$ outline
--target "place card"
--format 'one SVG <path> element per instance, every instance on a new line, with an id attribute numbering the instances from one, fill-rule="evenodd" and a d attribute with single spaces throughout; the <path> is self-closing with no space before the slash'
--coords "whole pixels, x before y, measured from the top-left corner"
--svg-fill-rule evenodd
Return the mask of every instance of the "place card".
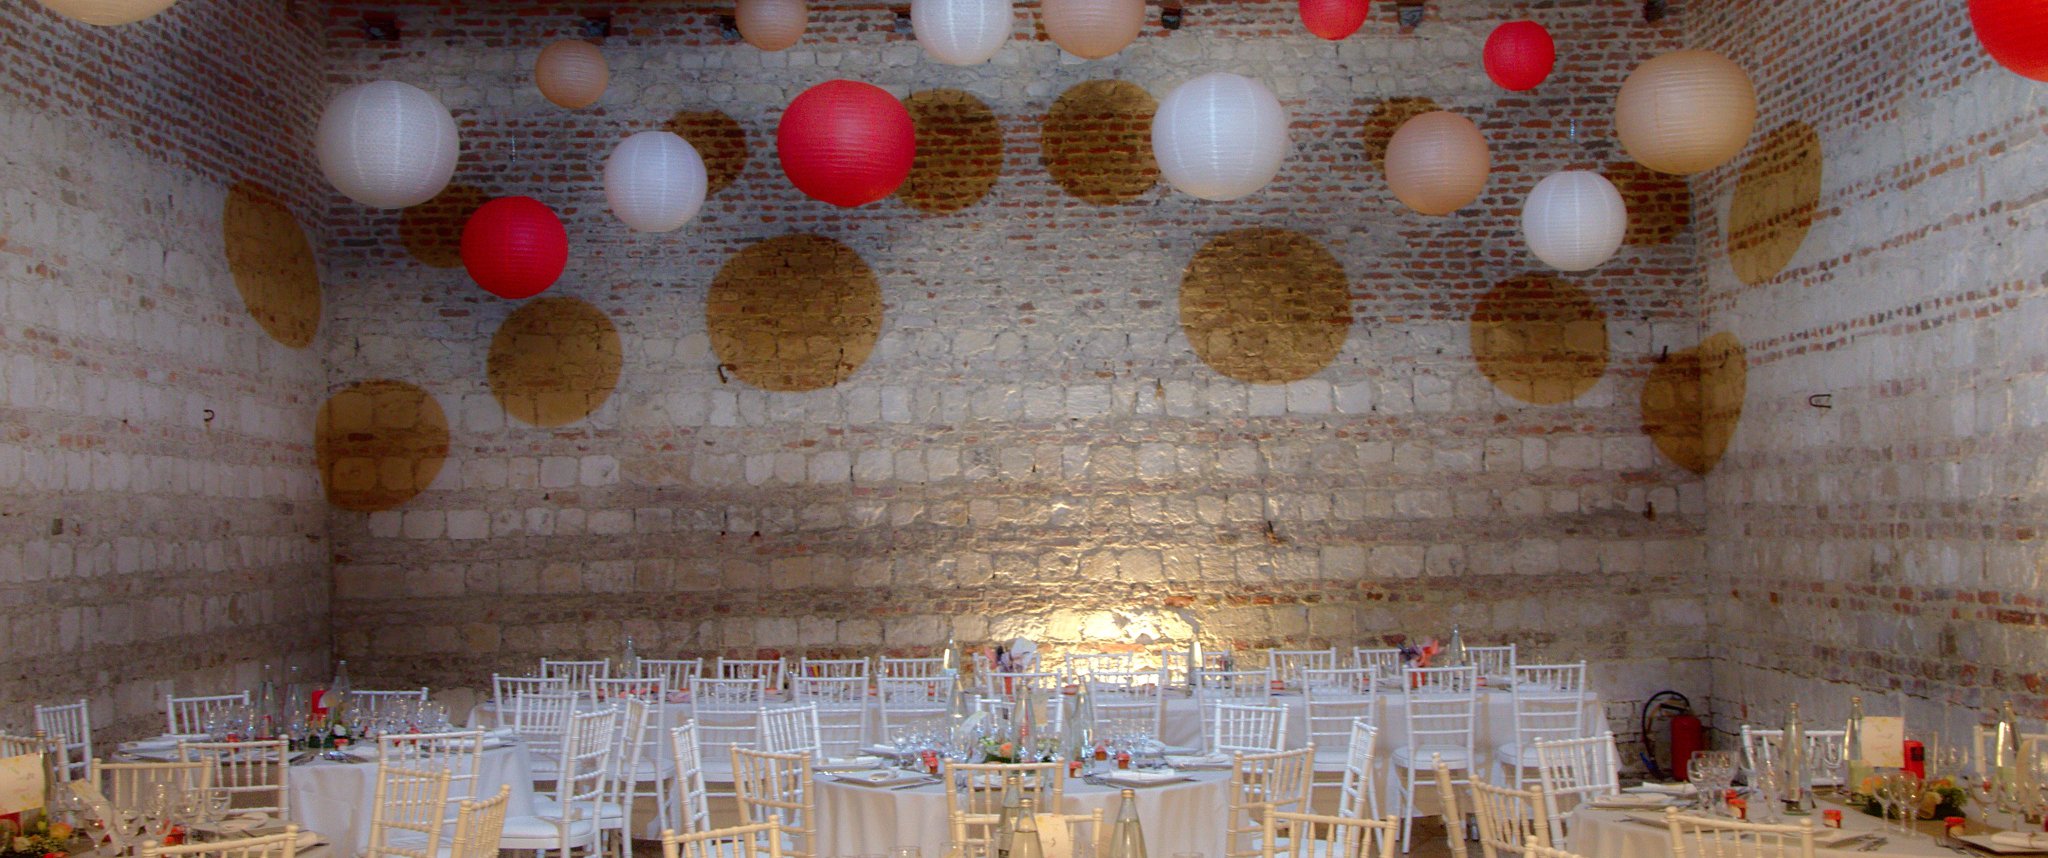
<path id="1" fill-rule="evenodd" d="M 1073 858 L 1075 844 L 1072 837 L 1072 829 L 1065 816 L 1059 815 L 1036 814 L 1036 824 L 1044 858 Z"/>
<path id="2" fill-rule="evenodd" d="M 13 814 L 42 807 L 44 796 L 44 772 L 41 754 L 27 754 L 18 756 L 0 758 L 0 814 Z"/>
<path id="3" fill-rule="evenodd" d="M 1867 716 L 1862 720 L 1862 758 L 1870 765 L 1877 768 L 1902 768 L 1904 764 L 1903 746 L 1905 730 L 1905 721 L 1903 717 L 1883 716 Z"/>

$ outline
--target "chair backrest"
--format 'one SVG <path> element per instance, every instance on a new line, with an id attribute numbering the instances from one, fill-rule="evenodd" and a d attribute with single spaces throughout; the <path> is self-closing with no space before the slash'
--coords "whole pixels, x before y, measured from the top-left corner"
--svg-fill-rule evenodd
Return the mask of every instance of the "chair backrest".
<path id="1" fill-rule="evenodd" d="M 477 798 L 485 731 L 472 730 L 440 733 L 388 733 L 377 737 L 379 765 L 413 771 L 445 771 L 450 776 L 446 800 L 449 812 L 459 811 L 459 802 Z"/>
<path id="2" fill-rule="evenodd" d="M 1587 858 L 1585 856 L 1558 848 L 1541 846 L 1532 844 L 1526 848 L 1526 854 L 1532 858 Z"/>
<path id="3" fill-rule="evenodd" d="M 600 818 L 601 803 L 608 798 L 614 737 L 618 719 L 615 708 L 608 708 L 572 713 L 561 744 L 561 766 L 553 794 L 556 805 L 568 820 Z"/>
<path id="4" fill-rule="evenodd" d="M 0 757 L 11 757 L 27 755 L 38 755 L 55 749 L 56 741 L 42 736 L 26 736 L 8 733 L 0 733 Z"/>
<path id="5" fill-rule="evenodd" d="M 1387 648 L 1355 647 L 1353 651 L 1353 666 L 1375 670 L 1375 676 L 1391 679 L 1400 677 L 1405 661 L 1399 648 Z"/>
<path id="6" fill-rule="evenodd" d="M 36 728 L 60 744 L 63 755 L 61 776 L 68 780 L 88 777 L 89 762 L 93 757 L 91 722 L 88 701 L 80 698 L 76 703 L 48 706 L 37 706 L 34 711 Z"/>
<path id="7" fill-rule="evenodd" d="M 1043 699 L 1048 695 L 1055 695 L 1059 693 L 1061 682 L 1058 674 L 1049 672 L 990 672 L 984 676 L 984 696 L 1008 700 L 1014 700 L 1021 696 L 1027 687 L 1035 689 Z"/>
<path id="8" fill-rule="evenodd" d="M 172 846 L 166 846 L 155 840 L 145 842 L 138 853 L 145 858 L 199 856 L 203 858 L 292 858 L 297 853 L 298 825 L 287 825 L 282 832 L 260 836 L 188 843 Z"/>
<path id="9" fill-rule="evenodd" d="M 802 858 L 812 858 L 818 854 L 815 833 L 813 758 L 809 753 L 782 754 L 735 747 L 731 750 L 734 790 L 742 820 L 753 823 L 777 820 L 787 841 L 783 854 Z"/>
<path id="10" fill-rule="evenodd" d="M 639 673 L 641 678 L 646 679 L 659 678 L 664 680 L 667 688 L 673 690 L 681 690 L 689 687 L 689 680 L 702 675 L 703 665 L 703 658 L 679 659 L 658 659 L 640 658 L 639 663 Z"/>
<path id="11" fill-rule="evenodd" d="M 1525 759 L 1537 743 L 1581 738 L 1585 736 L 1585 698 L 1586 664 L 1581 662 L 1574 664 L 1516 665 L 1512 690 L 1516 737 Z"/>
<path id="12" fill-rule="evenodd" d="M 1550 845 L 1547 802 L 1541 789 L 1518 790 L 1473 778 L 1469 784 L 1469 794 L 1479 833 L 1482 854 L 1488 858 L 1496 858 L 1499 854 L 1523 855 L 1527 844 Z"/>
<path id="13" fill-rule="evenodd" d="M 499 708 L 498 715 L 501 720 L 505 718 L 505 709 L 512 697 L 521 694 L 556 693 L 572 693 L 567 678 L 554 677 L 512 676 L 493 674 L 493 701 Z"/>
<path id="14" fill-rule="evenodd" d="M 418 708 L 429 701 L 429 688 L 424 686 L 416 689 L 388 690 L 350 690 L 349 695 L 350 711 L 358 723 L 373 723 L 388 718 L 406 715 L 417 716 Z"/>
<path id="15" fill-rule="evenodd" d="M 786 676 L 786 663 L 780 659 L 731 659 L 721 658 L 717 663 L 716 677 L 726 679 L 760 679 L 767 690 L 778 692 L 784 687 Z"/>
<path id="16" fill-rule="evenodd" d="M 1216 754 L 1245 752 L 1257 754 L 1281 751 L 1287 708 L 1285 704 L 1264 705 L 1219 702 L 1207 705 L 1206 709 L 1211 729 L 1208 735 L 1208 752 Z"/>
<path id="17" fill-rule="evenodd" d="M 650 677 L 629 677 L 595 678 L 589 682 L 589 692 L 598 702 L 616 702 L 631 699 L 658 705 L 665 701 L 670 688 L 664 676 Z"/>
<path id="18" fill-rule="evenodd" d="M 671 749 L 676 761 L 674 793 L 681 817 L 682 830 L 686 833 L 696 833 L 710 830 L 710 811 L 697 733 L 697 722 L 691 719 L 670 732 Z"/>
<path id="19" fill-rule="evenodd" d="M 697 722 L 695 732 L 700 759 L 708 764 L 723 766 L 730 758 L 730 751 L 735 748 L 758 748 L 760 740 L 760 713 L 765 709 L 764 680 L 756 678 L 729 679 L 700 677 L 691 681 L 691 700 L 693 714 Z"/>
<path id="20" fill-rule="evenodd" d="M 1373 684 L 1374 674 L 1370 668 L 1342 668 L 1324 669 L 1310 668 L 1302 671 L 1307 738 L 1319 748 L 1318 766 L 1325 771 L 1333 771 L 1346 764 L 1354 722 L 1363 719 L 1370 723 L 1377 717 L 1377 703 Z"/>
<path id="21" fill-rule="evenodd" d="M 606 678 L 610 676 L 610 663 L 608 659 L 585 660 L 552 659 L 544 658 L 540 660 L 540 676 L 563 679 L 569 691 L 583 694 L 589 687 L 590 680 L 594 678 Z"/>
<path id="22" fill-rule="evenodd" d="M 813 659 L 805 657 L 799 659 L 795 676 L 800 677 L 827 678 L 858 678 L 866 681 L 870 672 L 870 662 L 866 659 Z"/>
<path id="23" fill-rule="evenodd" d="M 1188 677 L 1190 662 L 1190 652 L 1186 650 L 1164 650 L 1159 653 L 1161 678 L 1164 684 L 1174 687 L 1184 688 L 1189 685 Z M 1224 670 L 1230 655 L 1227 650 L 1204 652 L 1201 667 L 1202 671 L 1215 670 Z"/>
<path id="24" fill-rule="evenodd" d="M 1228 671 L 1204 671 L 1198 680 L 1197 697 L 1204 700 L 1264 701 L 1272 696 L 1273 674 L 1270 669 Z"/>
<path id="25" fill-rule="evenodd" d="M 671 831 L 663 831 L 662 842 L 663 858 L 783 858 L 783 834 L 779 821 L 772 818 L 764 823 L 679 833 Z"/>
<path id="26" fill-rule="evenodd" d="M 1335 647 L 1321 650 L 1268 649 L 1268 665 L 1273 674 L 1272 679 L 1284 688 L 1293 689 L 1299 688 L 1303 679 L 1302 670 L 1327 670 L 1339 667 Z"/>
<path id="27" fill-rule="evenodd" d="M 1814 765 L 1812 783 L 1817 786 L 1840 785 L 1842 777 L 1840 770 L 1845 757 L 1845 730 L 1806 730 L 1806 738 L 1808 758 Z M 1752 773 L 1771 760 L 1773 748 L 1783 740 L 1783 729 L 1755 729 L 1746 724 L 1739 727 L 1745 766 Z"/>
<path id="28" fill-rule="evenodd" d="M 1455 858 L 1467 858 L 1465 822 L 1466 816 L 1456 790 L 1450 767 L 1438 757 L 1433 764 L 1441 817 L 1445 820 L 1446 836 L 1451 854 Z"/>
<path id="29" fill-rule="evenodd" d="M 961 823 L 955 834 L 955 844 L 969 855 L 991 853 L 1001 810 L 1002 794 L 1007 776 L 1020 776 L 1023 796 L 1034 801 L 1035 806 L 1057 808 L 1062 806 L 1067 768 L 1058 762 L 1012 764 L 990 763 L 962 763 L 942 760 L 942 782 L 956 787 L 946 791 L 948 819 Z"/>
<path id="30" fill-rule="evenodd" d="M 178 791 L 205 791 L 211 788 L 212 765 L 208 762 L 108 762 L 94 759 L 89 769 L 89 783 L 104 796 L 116 810 L 130 812 L 143 811 L 156 785 L 162 785 Z"/>
<path id="31" fill-rule="evenodd" d="M 878 708 L 881 721 L 881 734 L 885 740 L 893 738 L 901 727 L 908 723 L 944 715 L 948 712 L 949 703 L 954 687 L 955 677 L 947 675 L 924 677 L 891 677 L 886 675 L 876 679 Z"/>
<path id="32" fill-rule="evenodd" d="M 498 793 L 492 798 L 481 800 L 463 800 L 460 805 L 452 845 L 448 858 L 497 858 L 510 797 L 510 785 L 501 785 Z"/>
<path id="33" fill-rule="evenodd" d="M 1247 856 L 1261 854 L 1264 848 L 1262 814 L 1277 811 L 1305 812 L 1309 810 L 1310 791 L 1312 787 L 1314 750 L 1313 746 L 1271 753 L 1235 753 L 1229 782 L 1226 856 Z"/>
<path id="34" fill-rule="evenodd" d="M 1401 822 L 1395 818 L 1375 819 L 1283 811 L 1273 811 L 1262 815 L 1262 858 L 1393 858 Z"/>
<path id="35" fill-rule="evenodd" d="M 1477 717 L 1476 667 L 1467 665 L 1460 667 L 1432 668 L 1407 668 L 1403 690 L 1406 712 L 1408 759 L 1418 762 L 1430 758 L 1426 750 L 1444 752 L 1453 750 L 1462 752 L 1464 761 L 1473 761 L 1474 735 Z"/>
<path id="36" fill-rule="evenodd" d="M 208 733 L 208 723 L 232 709 L 249 706 L 250 700 L 247 691 L 231 694 L 187 697 L 167 696 L 166 714 L 167 734 L 176 735 L 196 735 Z"/>
<path id="37" fill-rule="evenodd" d="M 181 742 L 178 747 L 179 761 L 209 765 L 210 793 L 226 798 L 225 804 L 239 811 L 263 813 L 279 820 L 290 819 L 289 760 L 289 741 L 279 740 L 227 742 Z"/>
<path id="38" fill-rule="evenodd" d="M 1376 781 L 1377 762 L 1375 754 L 1377 728 L 1363 718 L 1353 722 L 1351 735 L 1346 743 L 1346 762 L 1339 788 L 1338 816 L 1352 818 L 1377 818 L 1379 814 L 1379 798 Z"/>
<path id="39" fill-rule="evenodd" d="M 1563 815 L 1581 803 L 1594 798 L 1619 794 L 1619 768 L 1617 748 L 1612 733 L 1604 733 L 1600 736 L 1536 743 L 1535 748 L 1541 786 L 1549 802 L 1551 843 L 1564 843 Z"/>
<path id="40" fill-rule="evenodd" d="M 1815 858 L 1813 821 L 1807 818 L 1796 824 L 1775 824 L 1753 823 L 1718 817 L 1703 817 L 1682 813 L 1676 808 L 1667 808 L 1666 821 L 1673 858 L 1686 858 L 1690 855 L 1736 858 Z"/>
<path id="41" fill-rule="evenodd" d="M 879 659 L 879 671 L 876 678 L 919 678 L 939 676 L 945 669 L 945 657 L 892 657 L 884 656 Z"/>
<path id="42" fill-rule="evenodd" d="M 659 729 L 651 729 L 656 705 L 638 697 L 628 697 L 615 707 L 615 718 L 612 730 L 613 745 L 606 760 L 610 768 L 607 778 L 611 794 L 605 799 L 620 809 L 623 830 L 629 834 L 638 830 L 633 825 L 640 778 L 635 775 L 643 760 L 650 752 L 658 757 L 663 752 L 664 737 Z M 667 808 L 657 806 L 657 813 L 665 812 Z"/>
<path id="43" fill-rule="evenodd" d="M 557 755 L 562 747 L 564 733 L 579 702 L 585 695 L 572 692 L 544 692 L 529 694 L 514 694 L 509 701 L 509 712 L 500 709 L 500 719 L 537 753 L 549 756 Z"/>
<path id="44" fill-rule="evenodd" d="M 1480 676 L 1501 679 L 1512 678 L 1517 662 L 1516 645 L 1508 644 L 1500 646 L 1470 646 L 1466 648 L 1467 657 L 1466 663 L 1475 668 Z"/>
<path id="45" fill-rule="evenodd" d="M 1133 653 L 1092 653 L 1069 652 L 1063 658 L 1061 673 L 1070 681 L 1080 681 L 1101 673 L 1128 673 L 1135 670 L 1135 658 Z"/>
<path id="46" fill-rule="evenodd" d="M 832 677 L 797 676 L 791 679 L 796 702 L 815 706 L 821 752 L 825 758 L 848 758 L 857 756 L 868 735 L 869 719 L 868 679 L 864 676 Z"/>
<path id="47" fill-rule="evenodd" d="M 437 858 L 440 836 L 446 822 L 447 799 L 451 775 L 447 769 L 412 769 L 379 764 L 369 841 L 365 854 L 368 858 L 395 856 L 402 858 Z"/>
<path id="48" fill-rule="evenodd" d="M 821 757 L 823 745 L 821 740 L 817 705 L 809 703 L 765 709 L 759 713 L 760 733 L 759 750 L 775 754 L 805 754 L 815 759 Z"/>
<path id="49" fill-rule="evenodd" d="M 1089 681 L 1090 706 L 1094 717 L 1093 729 L 1096 737 L 1141 736 L 1156 739 L 1162 734 L 1165 702 L 1156 673 L 1101 673 Z M 1135 677 L 1143 677 L 1156 680 L 1148 684 L 1140 684 Z"/>

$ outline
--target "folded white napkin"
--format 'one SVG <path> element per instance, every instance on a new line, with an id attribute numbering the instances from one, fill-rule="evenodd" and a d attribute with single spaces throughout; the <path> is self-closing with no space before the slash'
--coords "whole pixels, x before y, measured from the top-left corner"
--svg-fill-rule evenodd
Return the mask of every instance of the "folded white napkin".
<path id="1" fill-rule="evenodd" d="M 1589 801 L 1590 806 L 1597 808 L 1613 808 L 1617 809 L 1655 807 L 1669 804 L 1670 797 L 1662 794 L 1654 793 L 1635 793 L 1592 797 Z"/>
<path id="2" fill-rule="evenodd" d="M 1176 768 L 1193 768 L 1230 766 L 1233 761 L 1231 757 L 1222 754 L 1208 755 L 1190 755 L 1168 754 L 1165 758 L 1167 763 Z"/>
<path id="3" fill-rule="evenodd" d="M 1627 788 L 1624 792 L 1643 793 L 1653 793 L 1670 796 L 1690 796 L 1696 794 L 1697 788 L 1691 783 L 1677 783 L 1667 784 L 1647 782 L 1634 787 Z"/>
<path id="4" fill-rule="evenodd" d="M 2021 848 L 2048 848 L 2048 834 L 2033 832 L 2025 832 L 2007 831 L 1993 834 L 1990 839 L 1992 843 L 1999 846 Z"/>
<path id="5" fill-rule="evenodd" d="M 1148 785 L 1166 783 L 1186 779 L 1188 775 L 1171 769 L 1159 770 L 1132 770 L 1118 771 L 1103 778 L 1108 782 L 1135 785 Z"/>
<path id="6" fill-rule="evenodd" d="M 295 849 L 306 849 L 319 844 L 321 841 L 321 836 L 316 832 L 308 830 L 301 830 L 297 835 L 295 842 Z"/>

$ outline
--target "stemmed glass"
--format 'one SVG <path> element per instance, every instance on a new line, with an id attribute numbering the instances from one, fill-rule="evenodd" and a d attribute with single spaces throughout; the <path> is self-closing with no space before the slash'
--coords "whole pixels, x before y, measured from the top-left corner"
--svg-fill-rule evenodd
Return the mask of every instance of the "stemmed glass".
<path id="1" fill-rule="evenodd" d="M 1715 752 L 1705 750 L 1693 751 L 1687 762 L 1686 781 L 1695 788 L 1695 809 L 1705 812 L 1711 809 L 1712 805 L 1709 789 L 1713 775 L 1712 771 Z"/>
<path id="2" fill-rule="evenodd" d="M 1918 816 L 1920 803 L 1925 791 L 1925 783 L 1917 776 L 1901 773 L 1900 778 L 1901 784 L 1897 791 L 1902 805 L 1900 816 L 1901 833 L 1911 832 L 1913 822 Z"/>

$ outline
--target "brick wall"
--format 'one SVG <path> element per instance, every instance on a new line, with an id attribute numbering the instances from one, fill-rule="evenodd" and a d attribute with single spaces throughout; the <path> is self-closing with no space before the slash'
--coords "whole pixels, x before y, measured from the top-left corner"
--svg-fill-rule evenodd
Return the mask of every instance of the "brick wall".
<path id="1" fill-rule="evenodd" d="M 230 236 L 224 221 L 290 239 L 285 219 L 249 214 L 284 211 L 317 228 L 326 200 L 310 156 L 311 123 L 320 103 L 320 24 L 310 3 L 231 0 L 184 4 L 143 25 L 101 30 L 59 19 L 32 2 L 0 5 L 0 302 L 0 724 L 26 725 L 29 705 L 90 697 L 102 733 L 116 737 L 160 731 L 162 693 L 219 693 L 249 686 L 264 662 L 324 670 L 329 637 L 326 506 L 310 461 L 310 434 L 325 348 L 288 348 L 253 317 L 248 303 L 295 295 L 288 326 L 304 345 L 304 291 L 266 291 L 267 285 L 306 282 L 252 275 L 276 248 Z M 253 268 L 230 266 L 231 245 L 240 245 Z"/>

